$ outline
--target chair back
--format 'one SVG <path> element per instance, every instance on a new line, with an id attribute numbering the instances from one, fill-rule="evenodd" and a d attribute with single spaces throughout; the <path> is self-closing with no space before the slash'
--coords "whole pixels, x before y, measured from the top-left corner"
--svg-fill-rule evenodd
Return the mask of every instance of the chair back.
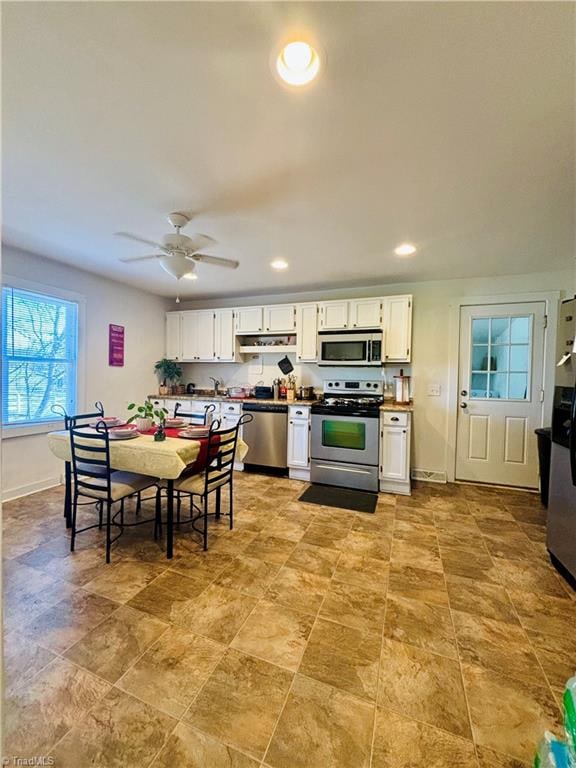
<path id="1" fill-rule="evenodd" d="M 253 414 L 243 414 L 235 426 L 224 430 L 219 430 L 220 423 L 217 419 L 211 423 L 208 441 L 208 457 L 215 457 L 207 462 L 205 470 L 205 494 L 226 482 L 231 482 L 233 472 L 239 433 L 243 425 L 253 420 Z"/>
<path id="2" fill-rule="evenodd" d="M 51 411 L 64 419 L 64 425 L 66 430 L 69 430 L 71 426 L 75 426 L 80 423 L 95 419 L 104 417 L 104 407 L 100 401 L 96 401 L 94 406 L 96 410 L 94 412 L 71 415 L 67 414 L 66 410 L 59 404 L 53 405 Z"/>
<path id="3" fill-rule="evenodd" d="M 179 417 L 187 419 L 190 423 L 207 426 L 213 423 L 213 416 L 215 409 L 215 404 L 210 404 L 205 406 L 203 414 L 188 412 L 181 410 L 183 405 L 177 401 L 174 411 L 174 419 Z"/>
<path id="4" fill-rule="evenodd" d="M 78 425 L 72 424 L 69 429 L 73 478 L 74 476 L 75 493 L 81 493 L 85 491 L 96 491 L 105 492 L 107 501 L 111 501 L 111 475 L 108 426 L 101 420 L 94 429 L 86 425 Z"/>

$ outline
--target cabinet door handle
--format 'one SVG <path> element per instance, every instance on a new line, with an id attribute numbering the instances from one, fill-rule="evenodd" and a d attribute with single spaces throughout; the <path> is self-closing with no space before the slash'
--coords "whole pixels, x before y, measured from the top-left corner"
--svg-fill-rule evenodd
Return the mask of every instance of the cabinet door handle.
<path id="1" fill-rule="evenodd" d="M 391 421 L 398 422 L 399 420 L 399 418 L 394 416 L 395 417 L 391 417 Z"/>
<path id="2" fill-rule="evenodd" d="M 302 415 L 303 412 L 301 410 L 297 410 L 296 413 L 298 415 Z"/>

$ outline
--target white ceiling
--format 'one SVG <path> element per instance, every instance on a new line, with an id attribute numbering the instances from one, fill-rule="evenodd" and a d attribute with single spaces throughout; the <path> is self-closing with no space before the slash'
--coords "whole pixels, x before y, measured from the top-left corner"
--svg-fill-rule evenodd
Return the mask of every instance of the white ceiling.
<path id="1" fill-rule="evenodd" d="M 124 229 L 155 240 L 169 230 L 164 217 L 171 209 L 196 212 L 195 228 L 219 241 L 210 253 L 242 261 L 236 273 L 200 265 L 196 283 L 182 281 L 183 295 L 205 297 L 467 276 L 508 274 L 566 268 L 573 256 L 573 3 L 170 3 L 22 3 L 3 3 L 3 206 L 5 242 L 165 295 L 174 295 L 176 284 L 154 261 L 131 266 L 117 262 L 120 256 L 143 255 L 150 249 L 112 236 Z M 272 76 L 268 59 L 281 38 L 295 32 L 312 36 L 323 47 L 327 61 L 315 86 L 304 92 L 286 91 Z M 420 248 L 414 257 L 399 259 L 392 249 L 406 239 Z M 280 255 L 291 263 L 288 273 L 272 273 L 268 261 Z"/>

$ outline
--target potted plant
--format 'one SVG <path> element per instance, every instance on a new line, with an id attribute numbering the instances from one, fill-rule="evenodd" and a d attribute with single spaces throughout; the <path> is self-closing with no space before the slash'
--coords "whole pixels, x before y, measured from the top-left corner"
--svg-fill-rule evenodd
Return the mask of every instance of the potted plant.
<path id="1" fill-rule="evenodd" d="M 159 394 L 164 395 L 168 394 L 168 382 L 173 384 L 182 377 L 182 369 L 175 361 L 167 359 L 163 359 L 156 362 L 154 370 L 161 380 L 161 383 L 159 389 Z"/>
<path id="2" fill-rule="evenodd" d="M 141 432 L 145 432 L 151 429 L 154 424 L 154 419 L 158 420 L 159 425 L 163 427 L 168 410 L 164 408 L 155 408 L 153 403 L 149 400 L 145 400 L 140 406 L 135 403 L 130 403 L 127 407 L 129 411 L 136 410 L 134 414 L 127 419 L 127 423 L 135 422 L 137 429 Z"/>

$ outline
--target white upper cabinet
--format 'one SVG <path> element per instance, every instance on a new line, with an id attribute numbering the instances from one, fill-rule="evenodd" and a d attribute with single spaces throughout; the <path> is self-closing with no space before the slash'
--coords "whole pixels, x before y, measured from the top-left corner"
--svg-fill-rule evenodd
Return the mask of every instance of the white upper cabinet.
<path id="1" fill-rule="evenodd" d="M 387 297 L 383 299 L 383 320 L 385 337 L 384 350 L 385 355 L 384 362 L 399 362 L 408 363 L 411 359 L 412 300 L 412 296 L 406 295 Z"/>
<path id="2" fill-rule="evenodd" d="M 181 318 L 181 312 L 168 312 L 166 315 L 166 336 L 165 355 L 167 359 L 178 361 L 182 358 Z"/>
<path id="3" fill-rule="evenodd" d="M 267 332 L 289 333 L 294 332 L 296 323 L 295 314 L 295 309 L 294 305 L 274 305 L 264 307 L 264 321 L 263 330 Z"/>
<path id="4" fill-rule="evenodd" d="M 378 329 L 382 327 L 382 299 L 378 298 L 363 299 L 351 300 L 349 303 L 349 322 L 351 328 L 361 328 Z"/>
<path id="5" fill-rule="evenodd" d="M 235 354 L 234 311 L 231 309 L 223 309 L 215 311 L 215 360 L 223 362 L 234 362 L 236 358 Z"/>
<path id="6" fill-rule="evenodd" d="M 317 361 L 317 342 L 318 320 L 318 306 L 314 303 L 308 304 L 300 304 L 296 306 L 296 325 L 297 347 L 297 357 L 298 361 L 307 362 L 313 362 Z"/>
<path id="7" fill-rule="evenodd" d="M 241 308 L 235 309 L 235 331 L 237 335 L 242 335 L 263 332 L 263 306 L 252 307 Z"/>
<path id="8" fill-rule="evenodd" d="M 348 328 L 349 320 L 348 321 L 349 301 L 331 301 L 320 303 L 320 319 L 319 326 L 320 330 L 336 330 Z"/>
<path id="9" fill-rule="evenodd" d="M 213 310 L 204 311 L 182 311 L 182 361 L 212 361 L 215 357 L 215 314 Z"/>

